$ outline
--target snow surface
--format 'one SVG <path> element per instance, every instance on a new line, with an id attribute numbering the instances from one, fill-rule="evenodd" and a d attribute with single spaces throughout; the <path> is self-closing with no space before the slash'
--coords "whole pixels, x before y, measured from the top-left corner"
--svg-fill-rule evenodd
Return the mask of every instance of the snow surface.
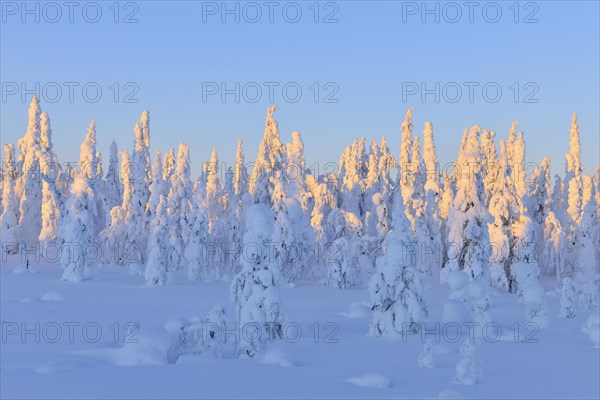
<path id="1" fill-rule="evenodd" d="M 408 336 L 406 340 L 367 337 L 372 316 L 361 307 L 370 299 L 365 287 L 342 291 L 300 282 L 294 287 L 281 287 L 281 297 L 288 319 L 301 327 L 302 335 L 297 342 L 281 340 L 268 344 L 266 352 L 257 360 L 235 358 L 233 339 L 224 344 L 221 358 L 206 357 L 202 354 L 185 354 L 172 361 L 168 353 L 172 338 L 165 326 L 171 321 L 182 318 L 203 317 L 218 303 L 224 305 L 227 322 L 234 324 L 235 305 L 229 304 L 229 282 L 187 282 L 184 271 L 179 271 L 175 284 L 161 288 L 147 287 L 142 277 L 128 274 L 126 268 L 110 266 L 91 269 L 91 279 L 78 284 L 61 281 L 60 267 L 36 265 L 36 274 L 12 274 L 17 263 L 11 258 L 0 266 L 0 292 L 2 328 L 0 398 L 270 398 L 506 398 L 600 398 L 600 352 L 587 337 L 595 335 L 597 344 L 598 319 L 593 317 L 583 330 L 590 313 L 578 309 L 575 318 L 559 318 L 560 300 L 554 280 L 542 279 L 548 309 L 549 327 L 534 333 L 525 329 L 524 304 L 517 302 L 517 295 L 492 292 L 492 318 L 501 326 L 503 338 L 494 343 L 480 341 L 477 353 L 482 363 L 483 375 L 475 386 L 454 384 L 460 348 L 466 337 L 454 343 L 431 341 L 435 360 L 433 368 L 419 368 L 418 359 L 424 348 L 420 336 Z M 439 277 L 424 278 L 424 296 L 430 311 L 427 323 L 440 322 L 449 293 L 448 286 L 439 284 Z M 28 334 L 23 342 L 20 333 L 10 336 L 7 324 L 13 322 L 32 330 L 36 322 L 48 328 L 37 343 L 33 334 Z M 61 338 L 55 344 L 45 340 L 55 336 L 51 322 L 59 324 L 76 322 L 73 344 L 69 342 L 68 328 L 64 327 Z M 83 337 L 82 328 L 87 323 L 98 323 L 103 334 L 95 344 Z M 516 323 L 520 326 L 517 342 L 509 327 Z M 319 338 L 315 344 L 315 322 L 319 327 Z M 88 339 L 94 339 L 95 329 L 89 328 Z M 114 337 L 115 322 L 119 329 L 118 342 Z M 139 330 L 131 327 L 128 323 L 139 324 Z M 123 343 L 133 337 L 137 342 Z"/>

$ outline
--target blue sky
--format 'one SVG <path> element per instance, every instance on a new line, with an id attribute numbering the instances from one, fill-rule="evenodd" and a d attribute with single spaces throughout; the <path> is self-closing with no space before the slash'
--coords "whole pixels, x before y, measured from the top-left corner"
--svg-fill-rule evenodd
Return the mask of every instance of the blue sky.
<path id="1" fill-rule="evenodd" d="M 553 173 L 563 173 L 572 111 L 578 111 L 582 142 L 582 162 L 588 173 L 600 162 L 599 6 L 597 1 L 577 2 L 547 1 L 518 3 L 519 16 L 513 2 L 478 3 L 470 23 L 467 8 L 458 1 L 462 17 L 452 24 L 456 9 L 431 1 L 426 7 L 439 7 L 439 24 L 432 13 L 421 20 L 422 2 L 361 1 L 321 2 L 316 24 L 314 2 L 278 2 L 270 24 L 266 2 L 239 3 L 240 23 L 230 14 L 221 22 L 222 2 L 164 1 L 121 2 L 116 24 L 114 2 L 97 2 L 103 13 L 96 24 L 85 21 L 95 19 L 95 5 L 78 4 L 70 24 L 68 10 L 61 5 L 61 17 L 40 2 L 39 23 L 33 14 L 22 16 L 21 2 L 3 2 L 0 46 L 2 93 L 0 130 L 2 143 L 15 142 L 25 131 L 29 94 L 23 104 L 20 91 L 13 95 L 14 83 L 33 88 L 36 81 L 48 90 L 41 107 L 51 115 L 55 146 L 61 161 L 76 161 L 89 121 L 96 119 L 99 148 L 105 155 L 113 137 L 122 149 L 132 147 L 133 123 L 145 108 L 151 112 L 151 147 L 176 147 L 180 140 L 190 145 L 195 174 L 203 161 L 208 161 L 212 147 L 218 147 L 222 161 L 232 162 L 238 137 L 244 139 L 247 160 L 253 160 L 263 132 L 265 112 L 270 103 L 265 82 L 278 82 L 274 96 L 282 139 L 288 140 L 293 129 L 302 132 L 308 164 L 337 161 L 344 146 L 355 137 L 379 138 L 386 133 L 392 153 L 400 152 L 399 128 L 407 107 L 415 107 L 415 132 L 421 132 L 426 119 L 433 122 L 440 161 L 454 160 L 463 128 L 476 123 L 496 131 L 499 137 L 505 137 L 513 120 L 518 120 L 527 142 L 527 161 L 538 162 L 545 154 L 552 158 Z M 255 82 L 264 90 L 257 102 L 251 102 L 253 83 L 237 104 L 232 93 L 222 102 L 219 95 L 202 96 L 206 82 L 224 83 L 230 88 Z M 437 104 L 432 93 L 424 99 L 402 91 L 412 82 L 434 88 L 436 81 L 448 90 Z M 103 90 L 96 104 L 85 100 L 81 87 L 92 81 Z M 497 102 L 486 101 L 482 88 L 486 84 L 494 90 L 501 87 L 502 93 Z M 303 96 L 295 103 L 293 89 L 285 99 L 281 87 L 301 87 Z M 71 103 L 66 82 L 78 82 Z M 249 22 L 258 4 L 263 16 L 255 23 Z M 55 97 L 54 86 L 61 86 L 62 96 L 55 102 L 44 101 Z M 470 103 L 466 82 L 477 83 Z M 323 101 L 337 88 L 337 104 Z M 135 87 L 137 103 L 123 102 Z M 462 87 L 462 96 L 452 104 L 455 86 Z M 298 22 L 292 24 L 297 8 L 303 12 Z M 122 23 L 131 13 L 138 23 Z M 332 14 L 337 23 L 324 23 L 325 17 Z M 116 103 L 114 81 L 121 87 Z M 314 81 L 320 89 L 316 104 Z M 525 23 L 525 19 L 537 19 L 538 23 Z M 493 24 L 498 8 L 502 13 Z"/>

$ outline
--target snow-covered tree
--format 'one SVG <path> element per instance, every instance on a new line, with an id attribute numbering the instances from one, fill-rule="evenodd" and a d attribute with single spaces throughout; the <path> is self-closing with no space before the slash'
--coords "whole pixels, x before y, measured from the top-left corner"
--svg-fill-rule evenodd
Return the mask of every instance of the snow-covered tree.
<path id="1" fill-rule="evenodd" d="M 580 139 L 580 134 L 577 117 L 577 113 L 573 112 L 570 130 L 569 151 L 565 156 L 566 160 L 566 171 L 564 183 L 564 189 L 566 192 L 567 214 L 571 223 L 575 225 L 579 223 L 581 219 L 582 205 L 582 182 L 581 175 L 582 167 L 580 161 L 581 156 Z"/>
<path id="2" fill-rule="evenodd" d="M 522 213 L 519 222 L 513 226 L 514 233 L 517 243 L 519 251 L 516 255 L 515 261 L 511 264 L 511 277 L 513 284 L 516 284 L 517 293 L 522 299 L 526 309 L 526 314 L 530 321 L 536 323 L 541 327 L 545 327 L 548 323 L 544 289 L 539 282 L 539 269 L 535 251 L 535 231 L 530 218 L 524 213 Z"/>
<path id="3" fill-rule="evenodd" d="M 338 289 L 347 289 L 355 285 L 361 272 L 358 260 L 361 236 L 362 236 L 362 225 L 358 217 L 353 213 L 337 209 L 333 209 L 327 219 L 327 228 L 326 237 L 328 238 L 326 246 L 323 252 L 323 261 L 327 266 L 327 278 L 326 282 L 327 286 Z"/>
<path id="4" fill-rule="evenodd" d="M 294 197 L 288 197 L 284 189 L 284 182 L 279 172 L 273 179 L 274 188 L 272 209 L 274 216 L 274 231 L 272 239 L 275 249 L 275 256 L 279 264 L 282 277 L 287 282 L 293 282 L 303 278 L 310 274 L 309 268 L 313 261 L 315 239 L 314 233 L 298 199 Z"/>
<path id="5" fill-rule="evenodd" d="M 287 196 L 295 198 L 301 203 L 302 203 L 306 190 L 306 167 L 304 153 L 304 144 L 302 141 L 300 133 L 296 131 L 292 131 L 292 141 L 286 144 L 287 158 L 287 163 L 285 179 L 288 183 L 287 188 Z"/>
<path id="6" fill-rule="evenodd" d="M 192 212 L 193 225 L 192 223 L 189 239 L 185 251 L 185 257 L 187 262 L 188 278 L 191 281 L 202 279 L 214 279 L 214 271 L 208 271 L 208 261 L 206 255 L 207 242 L 209 241 L 208 228 L 208 222 L 204 206 L 201 202 Z"/>
<path id="7" fill-rule="evenodd" d="M 594 246 L 594 234 L 597 233 L 598 225 L 598 216 L 595 204 L 590 201 L 585 207 L 583 211 L 583 216 L 580 223 L 577 227 L 575 232 L 574 255 L 575 263 L 574 278 L 577 282 L 584 283 L 595 278 L 600 271 L 600 260 L 596 260 L 596 254 Z"/>
<path id="8" fill-rule="evenodd" d="M 480 165 L 482 154 L 478 139 L 480 128 L 476 124 L 471 129 L 466 139 L 462 153 L 462 157 L 458 162 L 460 169 L 455 196 L 448 217 L 447 225 L 449 229 L 447 241 L 449 246 L 448 253 L 448 260 L 442 272 L 441 280 L 445 282 L 444 275 L 448 272 L 465 269 L 474 280 L 483 279 L 486 283 L 488 279 L 488 263 L 490 243 L 488 231 L 488 224 L 491 220 L 491 216 L 484 205 L 484 191 Z"/>
<path id="9" fill-rule="evenodd" d="M 255 357 L 264 351 L 268 341 L 282 337 L 282 330 L 285 317 L 281 307 L 279 288 L 281 279 L 279 268 L 276 261 L 271 257 L 270 243 L 273 232 L 273 216 L 271 211 L 266 205 L 258 203 L 253 205 L 246 210 L 242 270 L 233 280 L 231 286 L 231 300 L 236 306 L 236 318 L 243 333 L 236 349 L 237 356 Z"/>
<path id="10" fill-rule="evenodd" d="M 49 189 L 53 195 L 59 215 L 64 212 L 64 198 L 68 191 L 68 185 L 65 181 L 65 177 L 60 164 L 58 158 L 53 149 L 52 136 L 52 130 L 49 115 L 45 112 L 40 113 L 40 151 L 39 155 L 40 161 L 40 169 L 42 178 L 49 185 Z"/>
<path id="11" fill-rule="evenodd" d="M 379 185 L 384 192 L 384 199 L 385 197 L 387 202 L 387 196 L 391 193 L 390 188 L 394 185 L 391 176 L 391 169 L 396 166 L 396 162 L 394 158 L 391 154 L 389 149 L 387 145 L 387 140 L 385 135 L 382 135 L 382 137 L 379 148 L 379 158 L 378 165 L 377 169 L 379 178 Z"/>
<path id="12" fill-rule="evenodd" d="M 18 237 L 19 203 L 15 191 L 15 185 L 17 180 L 18 174 L 17 168 L 15 164 L 15 157 L 14 146 L 11 144 L 5 144 L 4 147 L 5 156 L 4 161 L 5 165 L 3 177 L 2 204 L 3 211 L 0 220 L 3 250 L 9 254 L 15 254 L 18 250 L 19 235 Z"/>
<path id="13" fill-rule="evenodd" d="M 113 207 L 110 211 L 110 224 L 101 232 L 100 236 L 104 242 L 106 254 L 103 261 L 107 263 L 113 263 L 119 265 L 142 263 L 140 249 L 134 235 L 134 230 L 130 228 L 133 188 L 132 180 L 134 180 L 132 170 L 133 167 L 129 153 L 126 151 L 120 152 L 121 160 L 121 175 L 123 179 L 123 190 L 122 205 Z"/>
<path id="14" fill-rule="evenodd" d="M 176 166 L 175 153 L 174 149 L 172 148 L 165 153 L 163 161 L 163 181 L 165 186 L 164 191 L 168 194 L 170 190 L 172 181 Z"/>
<path id="15" fill-rule="evenodd" d="M 465 385 L 475 385 L 482 376 L 482 368 L 480 359 L 478 355 L 477 346 L 475 342 L 468 339 L 462 343 L 460 350 L 461 359 L 460 360 L 456 367 L 456 379 L 457 383 Z"/>
<path id="16" fill-rule="evenodd" d="M 311 215 L 311 225 L 314 229 L 316 244 L 319 256 L 312 265 L 313 268 L 308 272 L 312 279 L 316 279 L 321 278 L 323 274 L 325 265 L 325 258 L 323 253 L 330 245 L 330 239 L 326 224 L 328 217 L 332 210 L 337 205 L 335 197 L 327 188 L 326 182 L 315 185 L 314 192 L 315 203 Z"/>
<path id="17" fill-rule="evenodd" d="M 149 112 L 144 110 L 139 121 L 135 121 L 134 126 L 134 148 L 131 157 L 130 179 L 131 187 L 131 202 L 126 217 L 129 234 L 140 254 L 142 263 L 146 262 L 146 247 L 148 243 L 148 237 L 149 217 L 146 213 L 147 205 L 150 194 L 149 188 L 151 177 L 151 170 L 149 148 Z"/>
<path id="18" fill-rule="evenodd" d="M 62 280 L 73 282 L 80 282 L 85 279 L 88 266 L 91 261 L 91 257 L 87 254 L 95 240 L 94 214 L 94 210 L 96 203 L 93 190 L 90 188 L 88 180 L 80 173 L 76 173 L 74 181 L 71 187 L 71 195 L 66 204 L 66 212 L 60 228 L 60 234 L 63 244 L 61 256 L 61 264 L 64 270 L 62 276 Z"/>
<path id="19" fill-rule="evenodd" d="M 237 198 L 241 198 L 242 195 L 248 192 L 248 176 L 247 169 L 245 163 L 245 158 L 243 152 L 243 141 L 239 139 L 237 146 L 235 166 L 234 173 L 234 193 Z"/>
<path id="20" fill-rule="evenodd" d="M 151 226 L 151 233 L 149 237 L 148 249 L 150 249 L 150 253 L 147 260 L 145 270 L 145 280 L 147 285 L 156 286 L 164 286 L 172 280 L 168 267 L 169 258 L 168 226 L 168 221 L 167 217 L 166 204 L 164 197 L 161 194 Z"/>
<path id="21" fill-rule="evenodd" d="M 171 188 L 167 200 L 169 237 L 170 243 L 169 268 L 175 270 L 185 265 L 184 251 L 189 237 L 191 207 L 190 200 L 192 197 L 192 186 L 190 176 L 189 146 L 180 142 L 178 150 L 176 171 L 173 176 Z"/>
<path id="22" fill-rule="evenodd" d="M 422 352 L 419 354 L 418 361 L 418 365 L 421 367 L 430 368 L 434 368 L 434 348 L 430 341 L 425 341 Z"/>
<path id="23" fill-rule="evenodd" d="M 110 146 L 109 162 L 104 183 L 104 192 L 106 219 L 106 224 L 110 223 L 110 210 L 114 207 L 122 204 L 123 188 L 119 175 L 119 169 L 118 148 L 116 142 L 113 140 Z"/>
<path id="24" fill-rule="evenodd" d="M 208 267 L 212 272 L 214 279 L 220 279 L 223 274 L 229 272 L 224 269 L 228 264 L 225 251 L 228 247 L 227 239 L 228 233 L 227 221 L 225 213 L 222 190 L 220 185 L 219 174 L 219 165 L 217 149 L 214 148 L 211 154 L 210 164 L 207 167 L 206 199 L 205 203 L 206 207 L 209 237 L 210 256 L 208 258 Z"/>
<path id="25" fill-rule="evenodd" d="M 20 197 L 19 218 L 19 228 L 18 236 L 26 251 L 25 254 L 27 258 L 31 254 L 30 250 L 35 248 L 41 229 L 42 180 L 41 176 L 39 155 L 41 151 L 41 111 L 37 96 L 33 97 L 28 112 L 28 125 L 26 133 L 18 142 L 20 171 L 22 171 L 22 176 L 18 183 L 17 192 Z M 24 261 L 28 265 L 28 259 Z"/>
<path id="26" fill-rule="evenodd" d="M 510 288 L 508 277 L 510 268 L 513 258 L 514 239 L 512 234 L 511 227 L 518 216 L 518 209 L 519 205 L 510 174 L 510 167 L 508 164 L 508 154 L 504 142 L 500 140 L 500 158 L 498 162 L 499 167 L 495 171 L 493 182 L 488 186 L 491 197 L 490 196 L 488 208 L 493 218 L 492 222 L 488 224 L 488 229 L 492 251 L 490 255 L 490 276 L 492 286 L 501 291 L 507 292 Z"/>
<path id="27" fill-rule="evenodd" d="M 413 108 L 409 108 L 406 113 L 405 118 L 401 126 L 401 149 L 399 159 L 399 185 L 401 189 L 402 198 L 405 202 L 406 207 L 412 196 L 411 179 L 413 173 L 414 166 L 412 162 L 412 150 L 413 144 L 412 131 L 413 127 L 412 120 Z"/>
<path id="28" fill-rule="evenodd" d="M 564 277 L 562 283 L 561 291 L 560 308 L 560 312 L 559 316 L 563 318 L 571 318 L 575 317 L 575 308 L 574 310 L 575 296 L 576 294 L 574 285 L 572 279 L 568 277 Z"/>
<path id="29" fill-rule="evenodd" d="M 88 179 L 88 185 L 94 193 L 95 205 L 91 211 L 94 219 L 94 227 L 97 235 L 105 226 L 105 213 L 102 192 L 102 175 L 99 171 L 101 164 L 96 147 L 96 126 L 93 119 L 88 128 L 87 134 L 80 147 L 80 152 L 79 167 L 84 179 Z"/>
<path id="30" fill-rule="evenodd" d="M 384 255 L 377 260 L 377 269 L 370 282 L 370 290 L 373 314 L 373 319 L 369 333 L 374 336 L 383 336 L 395 335 L 405 332 L 417 332 L 420 328 L 420 324 L 427 315 L 427 308 L 422 295 L 422 283 L 418 272 L 415 267 L 414 250 L 415 241 L 408 218 L 406 217 L 402 197 L 395 197 L 392 224 L 392 229 L 386 237 Z"/>
<path id="31" fill-rule="evenodd" d="M 58 228 L 61 216 L 56 196 L 57 194 L 51 188 L 47 181 L 42 181 L 42 228 L 38 239 L 40 243 L 42 255 L 44 255 L 50 245 L 56 243 L 58 236 Z"/>
<path id="32" fill-rule="evenodd" d="M 270 207 L 272 204 L 270 203 L 273 192 L 273 186 L 270 179 L 277 171 L 281 171 L 285 163 L 285 148 L 281 142 L 277 122 L 274 117 L 274 113 L 278 108 L 275 106 L 270 106 L 267 111 L 267 115 L 265 123 L 265 129 L 263 138 L 259 146 L 258 155 L 252 174 L 250 182 L 250 192 L 253 196 L 255 203 L 261 203 Z"/>
<path id="33" fill-rule="evenodd" d="M 150 217 L 152 222 L 153 221 L 161 196 L 166 196 L 165 187 L 162 170 L 163 168 L 161 151 L 157 148 L 151 170 L 152 175 L 151 179 L 151 183 L 149 187 L 150 195 L 146 212 Z"/>

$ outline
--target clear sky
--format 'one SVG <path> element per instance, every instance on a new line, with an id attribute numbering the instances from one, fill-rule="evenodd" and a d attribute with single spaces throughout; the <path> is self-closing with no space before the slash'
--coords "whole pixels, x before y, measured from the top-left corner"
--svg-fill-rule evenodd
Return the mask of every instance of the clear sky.
<path id="1" fill-rule="evenodd" d="M 391 151 L 397 155 L 401 146 L 399 128 L 407 108 L 414 107 L 414 131 L 421 133 L 425 120 L 432 120 L 440 161 L 454 160 L 463 128 L 476 123 L 496 131 L 499 137 L 505 137 L 513 120 L 519 121 L 527 143 L 527 162 L 538 162 L 545 154 L 552 158 L 553 173 L 563 173 L 572 111 L 578 111 L 581 132 L 583 165 L 588 173 L 600 162 L 599 3 L 594 1 L 485 2 L 474 2 L 472 8 L 464 3 L 428 2 L 425 7 L 437 13 L 423 14 L 423 2 L 378 1 L 304 2 L 228 2 L 226 7 L 239 13 L 224 14 L 224 2 L 174 1 L 106 2 L 76 2 L 73 9 L 58 3 L 28 2 L 26 7 L 35 11 L 28 15 L 21 2 L 3 2 L 0 45 L 2 93 L 0 130 L 2 143 L 14 142 L 25 133 L 30 93 L 22 99 L 22 84 L 32 90 L 39 81 L 43 110 L 49 113 L 53 127 L 55 147 L 61 161 L 76 161 L 89 121 L 96 119 L 99 148 L 107 158 L 108 147 L 113 137 L 121 149 L 132 147 L 134 121 L 145 108 L 151 112 L 151 147 L 175 148 L 180 140 L 190 145 L 195 174 L 203 161 L 208 161 L 212 147 L 218 147 L 222 161 L 232 162 L 238 137 L 244 140 L 247 161 L 253 160 L 262 135 L 271 84 L 283 141 L 288 141 L 292 130 L 301 131 L 308 163 L 337 161 L 344 146 L 355 137 L 379 138 L 386 133 Z M 239 81 L 239 103 L 234 89 L 222 102 L 221 93 L 211 95 L 209 90 L 224 84 L 233 90 Z M 431 91 L 423 100 L 420 95 L 422 82 Z M 96 87 L 102 89 L 102 97 L 94 103 Z M 298 86 L 303 95 L 294 103 Z M 473 98 L 469 100 L 469 87 L 473 87 Z"/>

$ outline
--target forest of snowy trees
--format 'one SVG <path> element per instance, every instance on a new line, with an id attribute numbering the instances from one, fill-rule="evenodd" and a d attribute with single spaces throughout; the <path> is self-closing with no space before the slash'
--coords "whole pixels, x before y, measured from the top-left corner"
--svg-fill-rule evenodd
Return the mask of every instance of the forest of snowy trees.
<path id="1" fill-rule="evenodd" d="M 511 293 L 524 304 L 529 318 L 543 324 L 546 312 L 540 281 L 543 275 L 552 276 L 562 288 L 560 316 L 573 317 L 577 295 L 590 311 L 598 308 L 598 279 L 600 255 L 600 208 L 599 167 L 586 175 L 580 161 L 580 138 L 577 115 L 573 114 L 564 174 L 551 175 L 550 158 L 541 160 L 532 174 L 527 174 L 525 137 L 514 122 L 504 140 L 477 125 L 464 130 L 453 170 L 440 173 L 432 123 L 426 122 L 421 137 L 412 123 L 412 108 L 407 111 L 401 126 L 401 148 L 396 158 L 384 138 L 368 146 L 364 138 L 354 140 L 341 154 L 337 172 L 316 177 L 307 170 L 301 133 L 293 132 L 288 143 L 283 143 L 274 114 L 277 108 L 269 107 L 256 161 L 251 163 L 244 157 L 243 142 L 238 142 L 235 165 L 222 172 L 216 148 L 197 179 L 191 176 L 190 148 L 182 143 L 175 149 L 150 153 L 150 116 L 146 110 L 134 124 L 133 149 L 119 151 L 113 140 L 107 158 L 97 150 L 96 126 L 92 120 L 82 141 L 79 164 L 62 164 L 53 146 L 50 119 L 34 96 L 29 108 L 26 134 L 15 144 L 4 144 L 1 214 L 2 252 L 21 258 L 16 272 L 34 271 L 37 264 L 61 264 L 64 281 L 80 282 L 87 278 L 91 267 L 101 264 L 121 265 L 139 273 L 148 285 L 167 286 L 182 269 L 190 280 L 231 281 L 231 300 L 236 306 L 238 322 L 264 322 L 267 338 L 279 338 L 286 315 L 280 307 L 279 287 L 301 281 L 315 281 L 337 290 L 367 285 L 371 294 L 373 319 L 370 331 L 375 337 L 417 330 L 428 312 L 421 281 L 424 276 L 437 277 L 451 289 L 445 314 L 466 313 L 473 322 L 491 320 L 490 290 Z M 240 343 L 237 353 L 252 356 L 261 351 L 262 343 Z M 466 341 L 461 352 L 466 355 L 465 380 L 475 379 L 468 369 L 473 345 Z"/>

